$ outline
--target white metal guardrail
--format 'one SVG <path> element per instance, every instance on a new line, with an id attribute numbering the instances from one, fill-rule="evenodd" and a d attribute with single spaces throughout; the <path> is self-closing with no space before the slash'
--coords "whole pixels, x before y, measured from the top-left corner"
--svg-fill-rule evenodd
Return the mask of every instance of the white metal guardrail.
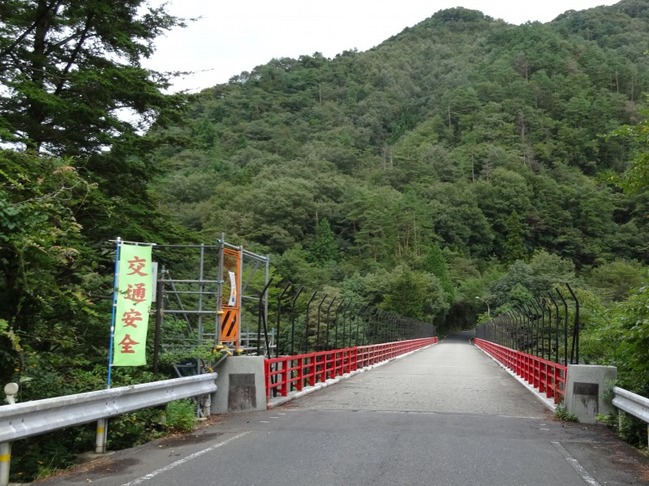
<path id="1" fill-rule="evenodd" d="M 210 394 L 217 390 L 216 381 L 217 373 L 205 374 L 78 394 L 0 406 L 0 486 L 6 486 L 8 479 L 10 452 L 10 443 L 16 440 L 42 434 L 60 429 L 98 421 L 97 434 L 97 447 L 101 448 L 100 441 L 104 441 L 104 421 L 109 418 L 140 409 L 163 404 L 180 399 Z"/>
<path id="2" fill-rule="evenodd" d="M 614 387 L 614 397 L 612 402 L 617 408 L 634 416 L 642 420 L 647 423 L 648 445 L 649 447 L 649 398 L 644 397 L 619 387 Z"/>
<path id="3" fill-rule="evenodd" d="M 110 389 L 9 405 L 0 407 L 0 442 L 9 442 L 19 439 L 41 434 L 59 429 L 92 422 L 99 419 L 112 417 L 140 409 L 155 406 L 179 399 L 208 394 L 216 391 L 216 373 L 212 373 Z"/>

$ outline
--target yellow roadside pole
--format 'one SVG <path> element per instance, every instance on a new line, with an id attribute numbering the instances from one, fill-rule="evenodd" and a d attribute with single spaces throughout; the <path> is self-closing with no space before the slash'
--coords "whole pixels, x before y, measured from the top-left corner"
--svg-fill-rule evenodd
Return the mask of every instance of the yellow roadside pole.
<path id="1" fill-rule="evenodd" d="M 5 443 L 0 443 L 0 486 L 7 486 L 9 483 L 9 478 L 11 455 L 11 445 L 10 441 Z M 15 396 L 20 388 L 17 383 L 10 383 L 4 386 L 4 391 L 6 395 L 6 400 L 9 405 L 15 404 Z"/>

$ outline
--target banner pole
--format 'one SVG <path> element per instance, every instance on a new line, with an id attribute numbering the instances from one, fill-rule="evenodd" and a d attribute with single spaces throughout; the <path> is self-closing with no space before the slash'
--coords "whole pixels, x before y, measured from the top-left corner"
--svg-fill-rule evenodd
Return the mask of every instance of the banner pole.
<path id="1" fill-rule="evenodd" d="M 113 299 L 112 304 L 111 319 L 110 336 L 108 358 L 107 387 L 107 389 L 111 388 L 112 370 L 113 358 L 114 340 L 116 317 L 117 298 L 118 288 L 118 278 L 119 264 L 122 241 L 119 236 L 116 241 L 116 249 L 114 271 Z"/>

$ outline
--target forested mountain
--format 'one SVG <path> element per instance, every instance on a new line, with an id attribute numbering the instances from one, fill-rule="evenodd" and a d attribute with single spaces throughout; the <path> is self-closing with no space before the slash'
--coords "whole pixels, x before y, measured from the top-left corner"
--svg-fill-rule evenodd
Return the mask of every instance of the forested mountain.
<path id="1" fill-rule="evenodd" d="M 163 172 L 153 186 L 162 207 L 180 223 L 210 240 L 224 231 L 229 239 L 272 254 L 281 277 L 314 287 L 331 285 L 368 303 L 390 308 L 402 280 L 424 285 L 426 297 L 410 311 L 416 318 L 435 319 L 443 328 L 468 324 L 478 307 L 475 296 L 488 296 L 496 308 L 512 298 L 498 283 L 513 262 L 539 267 L 544 284 L 588 277 L 595 269 L 622 262 L 631 273 L 646 276 L 649 234 L 647 193 L 625 194 L 612 182 L 628 167 L 637 147 L 627 138 L 612 135 L 619 127 L 639 123 L 649 83 L 649 1 L 625 0 L 614 6 L 567 12 L 551 22 L 512 26 L 463 7 L 441 11 L 366 52 L 346 51 L 330 60 L 319 54 L 273 60 L 198 95 L 183 122 L 164 133 L 177 141 L 156 151 L 155 158 Z M 543 288 L 523 285 L 528 293 Z"/>

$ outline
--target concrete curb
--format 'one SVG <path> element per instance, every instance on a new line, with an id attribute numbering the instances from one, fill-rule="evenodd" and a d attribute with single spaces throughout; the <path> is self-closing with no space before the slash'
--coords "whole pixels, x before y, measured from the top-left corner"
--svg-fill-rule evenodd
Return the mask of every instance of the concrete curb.
<path id="1" fill-rule="evenodd" d="M 529 391 L 547 408 L 551 411 L 555 413 L 556 407 L 554 401 L 541 394 L 538 390 L 529 384 L 521 378 L 499 361 L 483 350 L 477 346 L 473 346 L 482 352 L 496 363 L 509 374 L 514 378 Z"/>

